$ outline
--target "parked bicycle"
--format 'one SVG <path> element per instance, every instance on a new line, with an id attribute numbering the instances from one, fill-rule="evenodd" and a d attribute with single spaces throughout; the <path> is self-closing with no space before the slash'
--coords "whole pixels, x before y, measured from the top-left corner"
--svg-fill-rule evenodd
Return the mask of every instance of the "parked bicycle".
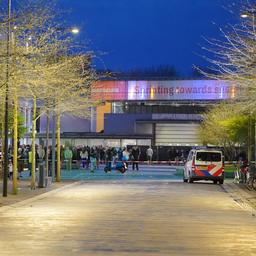
<path id="1" fill-rule="evenodd" d="M 247 179 L 249 170 L 249 166 L 247 161 L 239 161 L 236 165 L 236 170 L 234 172 L 234 183 L 241 183 L 245 184 L 247 183 Z"/>
<path id="2" fill-rule="evenodd" d="M 256 170 L 255 165 L 251 165 L 249 168 L 248 172 L 247 173 L 247 178 L 246 185 L 249 190 L 256 190 Z"/>

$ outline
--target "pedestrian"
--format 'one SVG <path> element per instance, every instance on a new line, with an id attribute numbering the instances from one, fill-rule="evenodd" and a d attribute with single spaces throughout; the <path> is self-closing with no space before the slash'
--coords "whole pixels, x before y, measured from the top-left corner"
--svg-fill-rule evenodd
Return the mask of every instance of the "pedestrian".
<path id="1" fill-rule="evenodd" d="M 36 172 L 38 170 L 39 158 L 38 149 L 38 145 L 36 145 L 35 148 L 35 160 Z"/>
<path id="2" fill-rule="evenodd" d="M 94 172 L 96 169 L 97 165 L 97 161 L 96 150 L 93 148 L 91 148 L 90 157 L 90 168 L 91 172 Z"/>
<path id="3" fill-rule="evenodd" d="M 39 145 L 37 149 L 37 152 L 39 163 L 43 162 L 45 155 L 45 151 L 42 145 Z"/>
<path id="4" fill-rule="evenodd" d="M 47 147 L 49 148 L 45 150 L 47 150 L 48 160 L 48 176 L 52 176 L 53 175 L 52 170 L 52 147 L 51 145 Z"/>
<path id="5" fill-rule="evenodd" d="M 28 154 L 28 167 L 30 174 L 29 172 L 29 176 L 31 176 L 32 170 L 32 159 L 33 157 L 31 148 L 30 147 Z"/>
<path id="6" fill-rule="evenodd" d="M 122 160 L 123 162 L 126 166 L 128 169 L 128 162 L 130 157 L 130 153 L 127 149 L 126 146 L 122 152 Z"/>
<path id="7" fill-rule="evenodd" d="M 90 161 L 90 156 L 91 150 L 89 146 L 87 146 L 86 149 L 87 153 L 88 151 L 88 156 L 86 164 L 86 168 L 89 169 Z"/>
<path id="8" fill-rule="evenodd" d="M 153 153 L 153 149 L 150 147 L 149 147 L 146 152 L 148 163 L 149 164 L 153 163 L 152 162 Z"/>
<path id="9" fill-rule="evenodd" d="M 112 147 L 111 149 L 110 147 L 106 149 L 106 155 L 105 153 L 106 159 L 106 167 L 110 169 L 111 171 L 113 156 L 113 152 Z"/>
<path id="10" fill-rule="evenodd" d="M 118 161 L 122 161 L 123 151 L 121 147 L 119 147 L 117 151 L 118 159 Z"/>
<path id="11" fill-rule="evenodd" d="M 11 157 L 9 160 L 8 167 L 9 172 L 8 175 L 10 180 L 14 179 L 13 178 L 13 165 Z"/>
<path id="12" fill-rule="evenodd" d="M 106 153 L 105 155 L 105 150 L 101 145 L 100 150 L 100 163 L 105 163 L 105 159 Z"/>
<path id="13" fill-rule="evenodd" d="M 180 157 L 179 151 L 180 150 L 176 149 L 175 156 L 175 165 L 178 166 L 179 165 L 179 161 Z"/>
<path id="14" fill-rule="evenodd" d="M 172 163 L 172 150 L 173 152 L 172 148 L 169 148 L 168 153 L 168 162 L 170 166 Z"/>
<path id="15" fill-rule="evenodd" d="M 19 161 L 17 161 L 18 167 L 17 165 L 18 169 L 18 178 L 21 178 L 22 176 L 22 174 L 24 166 L 24 162 L 25 158 L 24 156 L 23 149 L 20 147 L 18 150 L 17 160 Z"/>
<path id="16" fill-rule="evenodd" d="M 87 148 L 83 148 L 81 152 L 80 153 L 81 160 L 82 164 L 82 168 L 85 169 L 86 167 L 86 166 L 88 159 L 88 153 L 86 149 Z"/>
<path id="17" fill-rule="evenodd" d="M 131 153 L 132 167 L 133 172 L 135 168 L 136 167 L 137 172 L 139 169 L 139 165 L 138 167 L 140 155 L 140 149 L 136 146 L 134 146 Z"/>
<path id="18" fill-rule="evenodd" d="M 66 162 L 66 166 L 67 170 L 72 170 L 72 162 L 73 154 L 72 150 L 68 149 L 70 148 L 68 147 L 67 146 L 64 152 L 64 158 Z"/>
<path id="19" fill-rule="evenodd" d="M 96 154 L 96 169 L 99 169 L 100 165 L 100 150 L 97 146 L 95 150 Z"/>
<path id="20" fill-rule="evenodd" d="M 240 171 L 241 181 L 242 183 L 246 183 L 247 181 L 248 165 L 249 167 L 248 162 L 248 160 L 246 160 L 248 159 L 244 160 L 240 166 Z"/>

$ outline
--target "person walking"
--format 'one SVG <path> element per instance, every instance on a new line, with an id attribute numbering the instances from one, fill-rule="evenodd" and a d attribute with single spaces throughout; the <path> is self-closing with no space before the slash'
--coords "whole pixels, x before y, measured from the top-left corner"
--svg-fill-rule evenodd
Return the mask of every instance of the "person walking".
<path id="1" fill-rule="evenodd" d="M 82 164 L 82 168 L 85 169 L 86 167 L 86 166 L 88 159 L 88 153 L 86 149 L 87 148 L 83 148 L 81 152 L 80 153 L 81 160 Z"/>
<path id="2" fill-rule="evenodd" d="M 92 173 L 96 170 L 97 166 L 97 157 L 95 148 L 91 148 L 90 157 L 90 170 Z"/>
<path id="3" fill-rule="evenodd" d="M 106 167 L 111 170 L 113 157 L 113 152 L 112 147 L 111 149 L 110 147 L 106 149 L 106 155 L 105 153 L 106 159 L 105 158 L 106 166 Z"/>
<path id="4" fill-rule="evenodd" d="M 64 158 L 66 162 L 66 166 L 67 170 L 71 170 L 72 168 L 72 162 L 73 154 L 72 150 L 69 149 L 69 147 L 67 147 L 64 152 Z"/>
<path id="5" fill-rule="evenodd" d="M 140 154 L 140 149 L 136 146 L 134 146 L 131 153 L 132 167 L 133 172 L 136 166 L 136 170 L 139 171 L 139 164 L 138 166 L 139 162 Z"/>
<path id="6" fill-rule="evenodd" d="M 31 148 L 30 148 L 28 152 L 28 164 L 29 176 L 31 176 L 32 170 L 32 160 L 33 156 Z"/>
<path id="7" fill-rule="evenodd" d="M 122 152 L 122 160 L 125 165 L 126 165 L 126 166 L 128 170 L 128 163 L 130 156 L 130 152 L 127 150 L 126 146 Z"/>
<path id="8" fill-rule="evenodd" d="M 173 153 L 173 149 L 171 148 L 169 148 L 168 153 L 168 162 L 170 166 L 172 164 L 172 160 L 174 159 L 172 159 Z"/>
<path id="9" fill-rule="evenodd" d="M 247 181 L 248 165 L 249 167 L 248 161 L 247 159 L 243 161 L 242 162 L 240 166 L 240 172 L 241 182 L 245 184 Z"/>
<path id="10" fill-rule="evenodd" d="M 39 163 L 43 162 L 43 161 L 45 157 L 45 151 L 42 145 L 39 145 L 37 149 L 37 151 Z"/>
<path id="11" fill-rule="evenodd" d="M 88 147 L 87 145 L 86 150 L 88 154 L 87 160 L 86 163 L 86 168 L 89 169 L 90 161 L 91 150 L 89 146 Z"/>
<path id="12" fill-rule="evenodd" d="M 24 163 L 25 157 L 23 151 L 23 150 L 21 147 L 18 149 L 18 153 L 17 157 L 18 163 L 17 161 L 18 165 L 18 179 L 22 177 L 23 167 L 24 169 Z"/>
<path id="13" fill-rule="evenodd" d="M 149 164 L 151 165 L 152 161 L 153 153 L 153 149 L 150 147 L 149 147 L 146 152 L 148 163 Z"/>

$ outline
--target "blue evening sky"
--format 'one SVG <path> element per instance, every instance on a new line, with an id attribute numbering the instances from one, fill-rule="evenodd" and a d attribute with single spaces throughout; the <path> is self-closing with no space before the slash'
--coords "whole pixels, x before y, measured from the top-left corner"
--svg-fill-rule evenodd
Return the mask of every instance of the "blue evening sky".
<path id="1" fill-rule="evenodd" d="M 208 64 L 196 53 L 203 54 L 200 45 L 207 45 L 201 36 L 217 38 L 220 34 L 219 28 L 230 22 L 234 18 L 225 8 L 232 0 L 74 0 L 58 0 L 61 8 L 70 10 L 71 12 L 67 18 L 69 24 L 77 25 L 82 30 L 78 40 L 89 39 L 89 48 L 98 51 L 107 53 L 99 58 L 103 61 L 97 61 L 97 68 L 102 69 L 106 67 L 113 70 L 124 70 L 162 65 L 172 65 L 176 67 L 178 71 L 184 75 L 188 75 L 191 71 L 193 65 L 202 65 L 206 66 Z"/>

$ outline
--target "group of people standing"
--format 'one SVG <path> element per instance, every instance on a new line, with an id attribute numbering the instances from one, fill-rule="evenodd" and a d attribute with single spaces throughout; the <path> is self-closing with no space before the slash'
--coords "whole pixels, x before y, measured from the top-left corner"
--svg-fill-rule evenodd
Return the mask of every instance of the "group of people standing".
<path id="1" fill-rule="evenodd" d="M 81 167 L 84 169 L 88 169 L 90 165 L 90 169 L 92 173 L 93 172 L 99 167 L 100 159 L 100 152 L 95 149 L 97 148 L 91 147 L 93 148 L 85 147 L 80 151 Z"/>
<path id="2" fill-rule="evenodd" d="M 85 147 L 80 151 L 81 164 L 81 168 L 86 169 L 90 167 L 91 171 L 93 171 L 97 168 L 99 167 L 99 163 L 107 163 L 112 162 L 121 161 L 125 162 L 128 167 L 128 162 L 132 161 L 132 169 L 135 170 L 139 170 L 139 160 L 141 152 L 138 146 L 134 146 L 129 151 L 127 147 L 123 148 L 121 148 L 109 147 L 100 149 L 103 151 L 98 151 L 97 148 L 93 148 Z M 65 151 L 64 154 L 65 156 Z"/>
<path id="3" fill-rule="evenodd" d="M 22 145 L 20 146 L 19 146 L 17 154 L 17 165 L 18 175 L 18 179 L 22 177 L 22 173 L 24 170 L 24 169 L 26 165 L 29 171 L 31 176 L 32 166 L 32 150 L 30 145 Z M 40 145 L 38 145 L 37 144 L 35 153 L 36 167 L 38 167 L 38 163 L 44 159 L 45 157 L 45 152 L 44 148 Z M 9 178 L 12 179 L 13 169 L 13 154 L 11 146 L 8 151 L 8 156 L 9 162 L 8 164 Z"/>
<path id="4" fill-rule="evenodd" d="M 81 162 L 80 168 L 85 169 L 89 169 L 93 172 L 95 170 L 99 168 L 99 164 L 102 163 L 121 161 L 125 162 L 127 165 L 131 163 L 132 170 L 139 170 L 139 163 L 141 154 L 141 150 L 138 146 L 126 147 L 122 148 L 97 146 L 99 147 L 91 147 L 87 146 L 79 147 L 61 146 L 61 162 L 65 165 L 67 170 L 71 170 L 72 166 L 73 160 Z M 22 177 L 22 173 L 24 169 L 28 169 L 31 174 L 32 168 L 32 152 L 31 145 L 20 145 L 18 149 L 18 177 Z M 36 145 L 35 157 L 36 161 L 36 168 L 41 161 L 45 161 L 48 156 L 49 171 L 51 169 L 52 159 L 52 148 L 50 145 L 48 149 L 40 145 Z M 151 147 L 148 147 L 146 150 L 148 164 L 152 164 L 153 151 Z M 9 171 L 11 177 L 12 169 L 12 151 L 10 147 L 9 152 L 10 158 L 9 165 Z"/>

